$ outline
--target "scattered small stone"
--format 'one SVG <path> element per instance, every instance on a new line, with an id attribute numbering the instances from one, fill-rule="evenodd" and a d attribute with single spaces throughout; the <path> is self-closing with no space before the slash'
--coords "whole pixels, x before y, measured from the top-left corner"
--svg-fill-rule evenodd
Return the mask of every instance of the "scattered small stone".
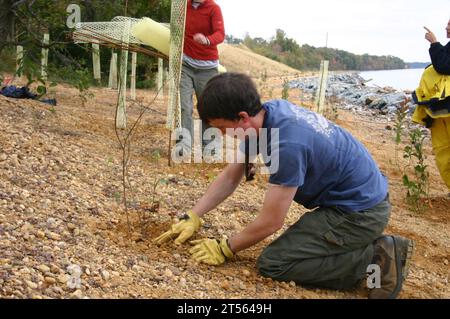
<path id="1" fill-rule="evenodd" d="M 47 219 L 47 227 L 50 228 L 55 228 L 57 224 L 57 222 L 55 218 L 54 218 L 51 217 Z"/>
<path id="2" fill-rule="evenodd" d="M 50 271 L 53 273 L 59 273 L 61 271 L 59 267 L 53 264 L 51 265 L 50 266 Z"/>
<path id="3" fill-rule="evenodd" d="M 58 282 L 63 284 L 67 284 L 70 278 L 71 277 L 66 274 L 62 274 L 63 275 L 59 275 L 57 278 Z"/>
<path id="4" fill-rule="evenodd" d="M 140 272 L 141 271 L 141 267 L 137 265 L 133 265 L 131 269 L 135 272 Z"/>
<path id="5" fill-rule="evenodd" d="M 282 288 L 287 289 L 289 288 L 290 284 L 287 282 L 281 282 L 280 285 Z"/>
<path id="6" fill-rule="evenodd" d="M 70 299 L 82 299 L 83 297 L 82 291 L 79 289 L 77 290 L 70 295 Z"/>
<path id="7" fill-rule="evenodd" d="M 22 292 L 18 291 L 20 290 L 15 290 L 13 293 L 13 295 L 14 297 L 22 299 L 25 298 L 25 297 Z"/>
<path id="8" fill-rule="evenodd" d="M 46 283 L 52 285 L 56 283 L 56 279 L 51 277 L 45 277 L 44 280 Z"/>
<path id="9" fill-rule="evenodd" d="M 57 241 L 61 240 L 61 236 L 59 234 L 52 232 L 48 232 L 47 237 L 50 239 Z"/>
<path id="10" fill-rule="evenodd" d="M 38 269 L 40 271 L 43 273 L 51 272 L 50 271 L 50 267 L 47 266 L 43 264 L 39 266 Z"/>
<path id="11" fill-rule="evenodd" d="M 70 235 L 71 234 L 67 231 L 65 230 L 60 234 L 64 237 L 69 237 Z"/>
<path id="12" fill-rule="evenodd" d="M 102 278 L 106 281 L 108 281 L 110 278 L 110 273 L 108 271 L 104 270 L 102 270 L 101 273 Z"/>
<path id="13" fill-rule="evenodd" d="M 38 287 L 39 286 L 35 283 L 31 281 L 27 280 L 25 282 L 29 288 L 33 289 L 37 289 Z"/>
<path id="14" fill-rule="evenodd" d="M 41 239 L 45 238 L 45 233 L 43 231 L 39 230 L 38 230 L 35 235 L 37 235 L 35 236 Z"/>
<path id="15" fill-rule="evenodd" d="M 230 285 L 229 281 L 227 280 L 225 280 L 220 283 L 220 287 L 224 289 L 225 290 L 229 290 L 231 288 Z"/>
<path id="16" fill-rule="evenodd" d="M 77 228 L 73 230 L 73 235 L 75 236 L 79 236 L 80 234 L 80 230 L 81 229 Z"/>
<path id="17" fill-rule="evenodd" d="M 249 270 L 245 269 L 243 271 L 243 275 L 246 277 L 250 277 L 251 274 Z"/>
<path id="18" fill-rule="evenodd" d="M 55 293 L 61 295 L 65 292 L 63 290 L 62 288 L 58 286 L 55 286 L 52 288 Z"/>
<path id="19" fill-rule="evenodd" d="M 65 177 L 69 176 L 69 173 L 64 171 L 63 171 L 61 172 L 60 172 L 57 174 L 59 178 L 60 177 Z"/>
<path id="20" fill-rule="evenodd" d="M 26 268 L 22 268 L 20 271 L 21 274 L 30 274 L 31 272 L 29 268 L 25 267 Z"/>
<path id="21" fill-rule="evenodd" d="M 164 277 L 165 276 L 169 278 L 173 277 L 173 274 L 171 270 L 170 269 L 166 269 L 164 273 Z"/>
<path id="22" fill-rule="evenodd" d="M 16 154 L 12 154 L 10 158 L 11 162 L 12 162 L 13 166 L 18 166 L 20 164 L 18 159 L 18 155 Z"/>

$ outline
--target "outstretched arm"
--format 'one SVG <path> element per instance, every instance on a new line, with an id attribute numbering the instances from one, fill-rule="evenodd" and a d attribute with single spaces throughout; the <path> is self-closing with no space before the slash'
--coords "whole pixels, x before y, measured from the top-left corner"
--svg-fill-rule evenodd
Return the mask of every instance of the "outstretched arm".
<path id="1" fill-rule="evenodd" d="M 438 42 L 431 44 L 429 51 L 432 63 L 436 71 L 441 74 L 446 75 L 450 75 L 450 54 L 443 45 Z"/>
<path id="2" fill-rule="evenodd" d="M 201 216 L 218 206 L 222 202 L 233 193 L 239 184 L 243 176 L 244 172 L 244 164 L 240 163 L 234 163 L 227 166 L 212 183 L 209 187 L 206 192 L 192 209 L 197 215 Z"/>
<path id="3" fill-rule="evenodd" d="M 202 222 L 200 217 L 209 211 L 213 209 L 233 193 L 242 178 L 244 171 L 244 164 L 230 164 L 225 169 L 210 186 L 202 198 L 198 202 L 193 209 L 189 211 L 177 222 L 171 225 L 170 229 L 154 239 L 154 242 L 158 244 L 162 244 L 172 240 L 177 244 L 182 244 L 194 234 L 201 226 Z"/>
<path id="4" fill-rule="evenodd" d="M 433 65 L 436 71 L 441 74 L 450 75 L 450 54 L 443 45 L 438 42 L 435 35 L 432 31 L 425 27 L 424 28 L 427 32 L 425 35 L 425 37 L 431 44 L 429 51 L 430 57 Z"/>
<path id="5" fill-rule="evenodd" d="M 255 220 L 251 223 L 241 232 L 233 236 L 229 240 L 229 244 L 231 249 L 234 253 L 247 248 L 255 244 L 281 229 L 290 206 L 297 191 L 297 187 L 288 187 L 270 184 L 265 196 L 263 207 L 260 213 Z"/>

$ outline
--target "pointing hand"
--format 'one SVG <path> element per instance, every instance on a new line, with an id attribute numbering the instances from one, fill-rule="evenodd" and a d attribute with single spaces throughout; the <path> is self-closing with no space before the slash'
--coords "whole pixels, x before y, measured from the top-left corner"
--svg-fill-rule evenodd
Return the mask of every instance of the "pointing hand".
<path id="1" fill-rule="evenodd" d="M 428 32 L 425 35 L 425 39 L 429 41 L 431 43 L 436 43 L 437 41 L 436 37 L 432 31 L 426 27 L 423 28 Z"/>

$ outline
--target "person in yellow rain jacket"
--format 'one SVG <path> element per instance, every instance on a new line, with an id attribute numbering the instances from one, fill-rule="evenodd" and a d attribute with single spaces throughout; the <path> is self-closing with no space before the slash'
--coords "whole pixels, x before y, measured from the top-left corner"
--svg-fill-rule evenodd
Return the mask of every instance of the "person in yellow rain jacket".
<path id="1" fill-rule="evenodd" d="M 413 121 L 425 125 L 431 129 L 432 143 L 437 165 L 441 175 L 449 191 L 450 191 L 450 41 L 444 46 L 438 42 L 434 33 L 427 28 L 425 28 L 427 32 L 425 37 L 431 44 L 429 51 L 432 63 L 424 72 L 421 79 L 419 87 L 413 94 L 413 98 L 418 106 L 413 115 Z M 447 38 L 450 38 L 450 19 L 446 28 L 447 34 Z"/>

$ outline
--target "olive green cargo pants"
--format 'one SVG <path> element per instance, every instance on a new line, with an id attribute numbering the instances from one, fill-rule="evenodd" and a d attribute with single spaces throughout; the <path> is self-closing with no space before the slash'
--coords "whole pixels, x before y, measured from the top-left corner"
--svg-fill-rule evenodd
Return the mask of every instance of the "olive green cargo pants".
<path id="1" fill-rule="evenodd" d="M 293 281 L 304 286 L 342 290 L 353 289 L 366 275 L 368 266 L 371 262 L 374 252 L 373 241 L 382 235 L 384 229 L 388 222 L 391 210 L 391 206 L 388 198 L 371 209 L 358 212 L 348 213 L 332 208 L 319 208 L 313 211 L 305 213 L 300 219 L 278 238 L 264 249 L 257 262 L 257 267 L 262 275 L 280 281 Z"/>

